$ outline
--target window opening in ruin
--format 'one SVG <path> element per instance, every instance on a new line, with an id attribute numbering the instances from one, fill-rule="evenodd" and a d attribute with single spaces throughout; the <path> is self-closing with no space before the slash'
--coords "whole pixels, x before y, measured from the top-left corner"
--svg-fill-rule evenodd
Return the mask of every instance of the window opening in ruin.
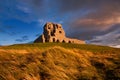
<path id="1" fill-rule="evenodd" d="M 45 42 L 49 42 L 49 40 L 47 39 L 45 39 Z"/>
<path id="2" fill-rule="evenodd" d="M 50 29 L 50 27 L 47 28 Z"/>
<path id="3" fill-rule="evenodd" d="M 59 33 L 62 33 L 62 31 L 59 31 Z"/>
<path id="4" fill-rule="evenodd" d="M 51 36 L 55 36 L 54 32 L 51 32 Z"/>
<path id="5" fill-rule="evenodd" d="M 57 29 L 58 29 L 58 25 L 55 25 Z"/>
<path id="6" fill-rule="evenodd" d="M 54 29 L 53 32 L 54 33 L 57 31 Z"/>
<path id="7" fill-rule="evenodd" d="M 60 42 L 58 39 L 57 42 Z"/>
<path id="8" fill-rule="evenodd" d="M 61 41 L 64 43 L 65 43 L 65 40 Z"/>
<path id="9" fill-rule="evenodd" d="M 55 42 L 55 38 L 53 38 L 53 42 Z"/>
<path id="10" fill-rule="evenodd" d="M 70 43 L 71 43 L 71 41 L 67 42 Z"/>
<path id="11" fill-rule="evenodd" d="M 50 29 L 50 26 L 52 25 L 48 25 L 48 29 Z"/>

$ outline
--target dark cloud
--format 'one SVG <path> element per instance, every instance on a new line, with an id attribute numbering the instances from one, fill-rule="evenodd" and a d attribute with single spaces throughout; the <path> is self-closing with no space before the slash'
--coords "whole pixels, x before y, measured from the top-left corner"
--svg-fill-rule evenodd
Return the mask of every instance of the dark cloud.
<path id="1" fill-rule="evenodd" d="M 24 42 L 30 39 L 29 38 L 28 36 L 23 36 L 19 39 L 17 39 L 14 41 L 20 42 Z"/>
<path id="2" fill-rule="evenodd" d="M 98 28 L 94 29 L 94 27 L 90 26 L 82 26 L 84 27 L 80 26 L 78 28 L 72 27 L 67 28 L 66 33 L 67 31 L 67 36 L 80 39 L 86 40 L 90 40 L 94 38 L 94 36 L 97 36 L 102 35 L 100 36 L 107 34 L 111 32 L 118 31 L 120 31 L 120 24 L 117 24 L 113 26 L 112 27 L 105 30 L 103 30 L 105 29 L 101 30 L 102 28 L 101 27 L 97 29 Z M 96 25 L 96 27 L 97 27 L 97 26 Z M 103 26 L 103 28 L 104 28 L 104 27 Z M 101 28 L 101 29 L 100 30 L 100 28 Z M 120 32 L 119 33 L 120 35 Z M 118 34 L 118 33 L 117 32 L 117 34 Z M 112 38 L 112 37 L 111 36 L 111 38 Z"/>
<path id="3" fill-rule="evenodd" d="M 41 16 L 45 16 L 47 9 L 46 5 L 47 6 L 45 3 L 45 0 L 21 0 L 20 2 L 22 3 L 19 5 L 21 8 L 22 4 L 23 6 L 21 10 L 23 10 L 25 12 L 27 9 L 29 13 L 29 17 L 34 16 L 30 19 L 37 19 L 41 17 Z"/>
<path id="4" fill-rule="evenodd" d="M 46 10 L 42 8 L 44 8 L 43 5 L 43 0 L 10 0 L 12 1 L 6 0 L 1 0 L 0 3 L 0 15 L 1 13 L 0 18 L 4 18 L 4 20 L 7 20 L 13 18 L 11 19 L 16 19 L 26 22 L 30 22 L 34 21 L 38 18 L 39 18 L 41 13 L 41 15 L 44 14 L 44 10 Z"/>
<path id="5" fill-rule="evenodd" d="M 12 36 L 17 34 L 17 33 L 11 30 L 16 27 L 12 26 L 1 26 L 0 29 L 0 33 L 8 34 L 8 35 Z"/>
<path id="6" fill-rule="evenodd" d="M 81 14 L 77 14 L 75 18 L 75 16 L 72 17 L 72 20 L 67 21 L 66 25 L 67 24 L 68 24 L 66 30 L 68 34 L 66 35 L 73 37 L 80 38 L 85 40 L 87 39 L 91 39 L 95 36 L 100 35 L 104 34 L 103 35 L 115 30 L 117 30 L 120 25 L 119 26 L 120 22 L 120 8 L 119 10 L 120 4 L 120 0 L 115 0 L 117 1 L 111 0 L 99 0 L 101 1 L 95 0 L 91 0 L 91 3 L 90 0 L 80 0 L 77 2 L 78 1 L 73 2 L 73 0 L 68 1 L 69 5 L 65 5 L 68 7 L 62 6 L 64 7 L 62 11 L 63 11 L 64 14 L 64 8 L 66 13 L 66 11 L 73 11 L 73 13 L 77 11 L 75 10 L 82 10 L 82 8 L 87 8 L 85 9 L 91 12 L 89 12 L 83 16 L 77 17 Z M 64 4 L 64 1 L 62 1 L 64 6 L 67 2 L 67 0 Z M 74 8 L 72 9 L 70 9 L 70 6 Z M 79 4 L 81 5 L 78 5 Z"/>
<path id="7" fill-rule="evenodd" d="M 91 42 L 95 43 L 101 43 L 103 41 L 99 40 L 95 40 L 93 41 L 90 42 L 93 43 Z"/>
<path id="8" fill-rule="evenodd" d="M 64 13 L 64 12 L 67 12 L 67 11 L 69 12 L 69 11 L 76 11 L 76 10 L 79 10 L 83 8 L 85 9 L 85 8 L 90 8 L 93 7 L 93 4 L 94 4 L 94 7 L 96 4 L 100 2 L 95 0 L 58 0 L 59 5 L 60 4 L 60 11 Z M 96 2 L 96 3 L 95 2 Z M 95 3 L 95 4 L 94 3 Z"/>
<path id="9" fill-rule="evenodd" d="M 11 26 L 7 25 L 9 26 L 4 26 L 5 29 L 11 29 L 15 28 L 15 26 Z"/>
<path id="10" fill-rule="evenodd" d="M 40 35 L 40 33 L 39 33 L 35 35 L 35 37 L 39 37 Z"/>
<path id="11" fill-rule="evenodd" d="M 34 10 L 38 10 L 38 11 L 43 7 L 41 6 L 45 6 L 43 4 L 44 0 L 21 0 L 17 2 L 21 2 L 21 5 L 24 5 L 26 7 L 30 8 Z"/>
<path id="12" fill-rule="evenodd" d="M 41 6 L 44 0 L 24 0 L 22 1 L 27 1 L 27 3 L 30 2 L 32 4 L 37 7 L 38 5 L 38 7 Z"/>
<path id="13" fill-rule="evenodd" d="M 32 41 L 31 41 L 27 43 L 29 43 L 30 44 L 34 42 Z"/>
<path id="14" fill-rule="evenodd" d="M 24 41 L 28 40 L 28 36 L 22 36 L 22 38 Z"/>
<path id="15" fill-rule="evenodd" d="M 93 9 L 102 9 L 100 8 L 104 9 L 108 10 L 108 9 L 112 10 L 116 9 L 119 10 L 120 0 L 57 0 L 57 2 L 61 5 L 59 5 L 62 12 L 71 11 L 80 10 L 82 8 L 91 9 L 95 8 Z"/>
<path id="16" fill-rule="evenodd" d="M 0 33 L 4 33 L 10 35 L 11 36 L 17 34 L 14 32 L 10 32 L 7 30 L 0 28 Z"/>
<path id="17" fill-rule="evenodd" d="M 107 34 L 95 36 L 94 38 L 90 40 L 90 43 L 95 44 L 104 45 L 113 46 L 117 45 L 115 46 L 120 45 L 120 32 L 119 34 L 120 28 L 119 29 L 112 32 L 107 33 Z"/>
<path id="18" fill-rule="evenodd" d="M 19 42 L 23 42 L 23 40 L 21 39 L 16 39 L 15 41 Z"/>

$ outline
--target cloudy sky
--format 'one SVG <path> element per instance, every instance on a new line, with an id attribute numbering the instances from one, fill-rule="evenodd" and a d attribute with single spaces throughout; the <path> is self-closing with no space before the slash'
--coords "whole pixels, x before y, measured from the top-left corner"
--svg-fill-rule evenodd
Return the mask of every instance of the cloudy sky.
<path id="1" fill-rule="evenodd" d="M 4 45 L 20 43 L 27 43 L 32 41 L 38 37 L 42 32 L 43 25 L 47 22 L 50 22 L 61 23 L 66 32 L 66 36 L 79 39 L 85 40 L 89 43 L 102 45 L 115 46 L 119 46 L 120 44 L 120 0 L 0 0 L 0 45 Z"/>

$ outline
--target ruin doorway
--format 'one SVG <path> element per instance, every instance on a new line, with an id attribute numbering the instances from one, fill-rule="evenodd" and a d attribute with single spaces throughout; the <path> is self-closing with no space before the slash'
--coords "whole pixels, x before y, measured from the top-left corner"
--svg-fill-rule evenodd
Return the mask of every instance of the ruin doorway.
<path id="1" fill-rule="evenodd" d="M 55 38 L 53 38 L 53 42 L 55 42 Z"/>

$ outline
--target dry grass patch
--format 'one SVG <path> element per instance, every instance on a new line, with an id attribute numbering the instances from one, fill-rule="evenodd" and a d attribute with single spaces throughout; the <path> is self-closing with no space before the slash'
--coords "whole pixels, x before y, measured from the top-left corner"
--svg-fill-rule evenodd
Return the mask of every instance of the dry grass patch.
<path id="1" fill-rule="evenodd" d="M 29 45 L 24 45 L 23 44 L 24 48 L 21 46 L 20 48 L 18 45 L 7 47 L 1 48 L 5 50 L 3 51 L 1 51 L 0 54 L 0 80 L 44 80 L 119 80 L 120 78 L 120 56 L 119 49 L 115 50 L 113 48 L 111 53 L 109 50 L 110 48 L 107 47 L 103 52 L 101 50 L 97 52 L 92 49 L 94 48 L 88 49 L 83 49 L 84 45 L 83 44 L 81 48 L 80 46 L 75 44 L 73 49 L 71 46 L 73 46 L 73 44 L 69 45 L 60 44 L 56 45 L 52 44 L 52 47 L 47 47 L 51 44 L 47 45 L 48 44 L 42 45 L 46 48 L 38 48 L 38 44 L 27 46 Z M 98 47 L 97 50 L 102 49 L 102 47 Z M 26 52 L 25 54 L 22 50 L 25 50 Z M 40 47 L 41 45 L 41 44 L 39 45 Z M 89 48 L 89 47 L 90 46 L 86 47 Z"/>

